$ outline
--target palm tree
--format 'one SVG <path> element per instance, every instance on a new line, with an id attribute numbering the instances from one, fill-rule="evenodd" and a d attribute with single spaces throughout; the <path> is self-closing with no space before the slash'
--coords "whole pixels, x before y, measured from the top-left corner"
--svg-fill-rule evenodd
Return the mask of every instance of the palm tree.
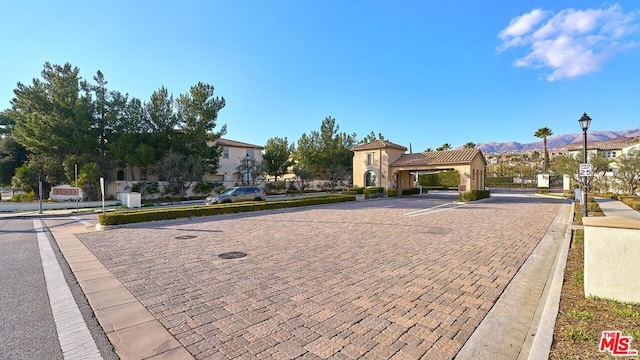
<path id="1" fill-rule="evenodd" d="M 538 129 L 534 134 L 535 137 L 542 138 L 543 140 L 544 160 L 543 171 L 546 172 L 546 170 L 549 166 L 550 161 L 549 159 L 549 155 L 547 149 L 547 137 L 551 136 L 553 134 L 552 130 L 547 127 L 543 127 L 543 128 Z"/>
<path id="2" fill-rule="evenodd" d="M 437 148 L 436 151 L 441 151 L 448 150 L 452 149 L 452 148 L 451 144 L 447 143 L 444 143 L 444 144 Z"/>
<path id="3" fill-rule="evenodd" d="M 464 147 L 462 148 L 469 149 L 474 149 L 476 146 L 476 144 L 472 142 L 468 142 L 462 146 Z"/>

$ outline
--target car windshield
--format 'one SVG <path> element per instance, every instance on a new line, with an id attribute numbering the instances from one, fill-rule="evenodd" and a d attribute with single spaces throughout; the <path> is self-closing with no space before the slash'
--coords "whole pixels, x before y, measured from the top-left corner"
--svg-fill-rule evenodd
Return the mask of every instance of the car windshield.
<path id="1" fill-rule="evenodd" d="M 232 192 L 238 188 L 232 188 L 230 189 L 229 189 L 220 194 L 221 195 L 231 195 Z"/>

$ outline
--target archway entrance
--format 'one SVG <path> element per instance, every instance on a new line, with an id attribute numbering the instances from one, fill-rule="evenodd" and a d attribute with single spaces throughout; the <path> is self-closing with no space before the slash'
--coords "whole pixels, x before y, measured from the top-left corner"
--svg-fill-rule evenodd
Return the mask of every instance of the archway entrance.
<path id="1" fill-rule="evenodd" d="M 365 187 L 374 186 L 376 186 L 376 176 L 375 172 L 371 171 L 367 171 L 365 174 L 365 182 L 364 180 Z"/>

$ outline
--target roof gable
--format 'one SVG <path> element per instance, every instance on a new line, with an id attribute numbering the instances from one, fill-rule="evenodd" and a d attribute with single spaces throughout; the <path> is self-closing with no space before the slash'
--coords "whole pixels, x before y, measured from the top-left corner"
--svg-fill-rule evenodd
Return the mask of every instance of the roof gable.
<path id="1" fill-rule="evenodd" d="M 393 148 L 405 151 L 408 149 L 401 145 L 396 144 L 389 141 L 379 139 L 373 141 L 366 144 L 360 145 L 354 148 L 353 147 L 353 151 L 357 151 L 370 150 L 385 148 Z"/>

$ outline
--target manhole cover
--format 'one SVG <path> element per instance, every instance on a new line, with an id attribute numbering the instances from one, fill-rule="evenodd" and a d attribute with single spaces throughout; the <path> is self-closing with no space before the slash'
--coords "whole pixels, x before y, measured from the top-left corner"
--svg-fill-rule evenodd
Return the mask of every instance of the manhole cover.
<path id="1" fill-rule="evenodd" d="M 224 259 L 236 259 L 241 258 L 247 256 L 247 253 L 241 252 L 228 252 L 219 255 L 219 258 Z"/>
<path id="2" fill-rule="evenodd" d="M 176 236 L 175 239 L 183 240 L 196 238 L 198 236 L 194 235 L 179 235 L 181 236 Z"/>

